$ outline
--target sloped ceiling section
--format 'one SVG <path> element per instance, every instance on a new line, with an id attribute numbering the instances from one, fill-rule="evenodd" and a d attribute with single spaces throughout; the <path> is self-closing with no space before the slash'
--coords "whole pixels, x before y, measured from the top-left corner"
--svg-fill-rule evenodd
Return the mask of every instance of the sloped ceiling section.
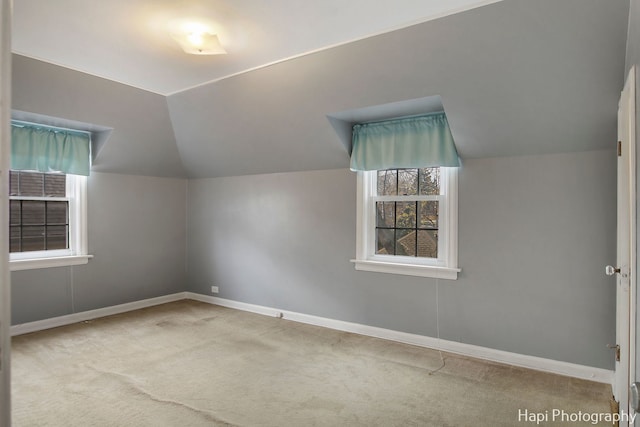
<path id="1" fill-rule="evenodd" d="M 76 121 L 113 129 L 107 141 L 101 148 L 93 162 L 92 171 L 167 177 L 185 177 L 186 173 L 177 148 L 165 97 L 118 83 L 14 54 L 13 59 L 12 108 L 19 111 L 49 116 L 71 121 Z"/>
<path id="2" fill-rule="evenodd" d="M 86 123 L 38 114 L 28 112 L 20 111 L 13 109 L 11 113 L 11 119 L 30 123 L 34 123 L 43 125 L 89 132 L 91 135 L 91 158 L 93 164 L 111 135 L 113 129 L 91 123 Z"/>
<path id="3" fill-rule="evenodd" d="M 93 171 L 176 177 L 209 177 L 349 167 L 348 144 L 341 140 L 327 116 L 439 96 L 445 110 L 462 159 L 469 158 L 607 149 L 615 142 L 617 101 L 623 83 L 629 0 L 508 0 L 283 62 L 166 97 L 18 55 L 13 56 L 13 109 L 114 129 L 95 160 Z"/>
<path id="4" fill-rule="evenodd" d="M 444 111 L 441 98 L 437 95 L 428 97 L 375 106 L 355 109 L 328 114 L 327 118 L 349 154 L 352 152 L 352 135 L 353 125 L 360 123 L 371 122 L 391 119 L 398 117 L 405 117 L 421 115 Z"/>
<path id="5" fill-rule="evenodd" d="M 617 102 L 623 81 L 629 0 L 507 0 L 498 3 L 327 50 L 213 83 L 170 96 L 168 102 L 179 152 L 190 177 L 208 177 L 348 167 L 348 151 L 326 118 L 328 114 L 437 95 L 441 96 L 461 158 L 470 158 L 578 151 L 609 148 L 615 139 Z"/>
<path id="6" fill-rule="evenodd" d="M 12 48 L 15 53 L 57 64 L 165 95 L 294 56 L 343 43 L 447 14 L 501 0 L 306 0 L 116 0 L 98 1 L 76 0 L 20 0 L 14 2 Z M 169 32 L 192 19 L 209 27 L 216 34 L 229 54 L 211 57 L 184 54 Z"/>

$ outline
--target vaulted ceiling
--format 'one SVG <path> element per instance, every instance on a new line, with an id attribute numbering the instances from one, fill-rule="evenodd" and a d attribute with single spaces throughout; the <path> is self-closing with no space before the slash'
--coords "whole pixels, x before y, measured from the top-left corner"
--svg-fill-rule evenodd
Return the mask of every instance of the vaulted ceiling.
<path id="1" fill-rule="evenodd" d="M 282 1 L 119 1 L 89 2 L 65 0 L 66 7 L 44 0 L 15 1 L 14 42 L 13 109 L 102 126 L 114 130 L 94 162 L 94 170 L 160 176 L 208 177 L 348 167 L 348 152 L 326 116 L 440 95 L 462 158 L 503 156 L 606 149 L 615 138 L 617 101 L 623 83 L 629 0 L 507 0 L 483 3 L 464 1 L 438 1 L 372 2 L 357 0 L 314 2 Z M 230 55 L 215 57 L 184 55 L 161 28 L 167 17 L 177 15 L 177 5 L 211 19 L 218 19 L 225 30 L 220 33 Z M 377 8 L 369 14 L 361 12 L 370 6 Z"/>
<path id="2" fill-rule="evenodd" d="M 332 0 L 315 1 L 281 0 L 115 0 L 96 1 L 75 0 L 19 0 L 15 2 L 14 19 L 13 52 L 165 95 L 283 60 L 453 13 L 499 1 L 493 0 Z M 179 26 L 194 23 L 204 25 L 218 36 L 229 55 L 213 56 L 185 55 L 170 34 Z"/>

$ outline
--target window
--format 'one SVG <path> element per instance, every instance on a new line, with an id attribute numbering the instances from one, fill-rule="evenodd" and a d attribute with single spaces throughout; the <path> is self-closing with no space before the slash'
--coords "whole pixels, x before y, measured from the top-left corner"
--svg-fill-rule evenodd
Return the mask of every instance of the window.
<path id="1" fill-rule="evenodd" d="M 11 271 L 82 264 L 88 263 L 86 229 L 86 187 L 91 165 L 91 132 L 52 126 L 19 120 L 11 120 L 11 161 L 9 197 L 10 210 L 9 221 L 10 251 L 9 263 Z"/>
<path id="2" fill-rule="evenodd" d="M 394 169 L 358 172 L 358 232 L 356 269 L 361 270 L 450 279 L 456 279 L 459 271 L 457 267 L 457 168 L 441 167 Z"/>
<path id="3" fill-rule="evenodd" d="M 33 171 L 24 171 L 10 170 L 10 260 L 11 270 L 17 270 L 87 263 L 86 247 L 86 222 L 85 218 L 86 206 L 86 177 L 61 173 L 45 173 Z"/>
<path id="4" fill-rule="evenodd" d="M 357 270 L 361 270 L 457 280 L 457 274 L 460 270 L 457 266 L 457 169 L 461 164 L 446 115 L 443 110 L 432 113 L 354 124 L 352 128 L 352 146 L 350 170 L 358 172 L 357 241 L 355 265 Z"/>

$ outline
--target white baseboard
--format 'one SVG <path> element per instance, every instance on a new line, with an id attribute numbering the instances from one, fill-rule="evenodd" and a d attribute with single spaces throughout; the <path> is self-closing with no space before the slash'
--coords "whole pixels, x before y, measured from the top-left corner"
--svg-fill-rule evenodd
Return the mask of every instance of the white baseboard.
<path id="1" fill-rule="evenodd" d="M 614 371 L 537 357 L 525 355 L 473 345 L 375 327 L 288 311 L 193 293 L 186 291 L 186 297 L 194 300 L 274 317 L 279 317 L 298 322 L 395 341 L 481 359 L 551 373 L 603 383 L 612 384 Z"/>
<path id="2" fill-rule="evenodd" d="M 175 294 L 167 295 L 103 308 L 87 311 L 70 314 L 43 320 L 10 326 L 11 336 L 24 334 L 62 326 L 98 318 L 145 308 L 171 302 L 187 299 L 186 292 L 181 292 Z"/>
<path id="3" fill-rule="evenodd" d="M 24 334 L 71 324 L 185 299 L 189 299 L 254 313 L 275 317 L 280 317 L 297 322 L 384 339 L 491 361 L 562 375 L 609 384 L 613 382 L 613 371 L 532 356 L 525 355 L 457 342 L 354 323 L 246 303 L 189 292 L 182 292 L 174 294 L 82 312 L 11 326 L 11 336 Z"/>

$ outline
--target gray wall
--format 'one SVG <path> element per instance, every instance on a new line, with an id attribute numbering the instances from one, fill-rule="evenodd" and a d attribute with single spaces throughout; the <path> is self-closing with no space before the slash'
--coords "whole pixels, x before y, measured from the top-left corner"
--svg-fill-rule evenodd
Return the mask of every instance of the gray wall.
<path id="1" fill-rule="evenodd" d="M 210 295 L 210 285 L 217 285 L 223 298 L 435 337 L 437 304 L 440 312 L 440 335 L 444 339 L 608 369 L 613 368 L 612 355 L 604 346 L 614 341 L 615 283 L 602 272 L 615 250 L 615 152 L 595 151 L 580 153 L 466 160 L 460 175 L 459 260 L 463 271 L 457 282 L 357 271 L 349 260 L 355 256 L 356 213 L 356 176 L 346 169 L 190 180 L 188 192 L 188 258 L 189 290 Z M 436 286 L 440 296 L 436 301 Z"/>
<path id="2" fill-rule="evenodd" d="M 88 235 L 89 253 L 95 256 L 87 265 L 12 272 L 11 276 L 12 286 L 12 323 L 17 324 L 185 291 L 186 209 L 186 181 L 182 179 L 149 177 L 99 173 L 91 173 L 88 186 Z"/>
<path id="3" fill-rule="evenodd" d="M 625 75 L 633 64 L 640 64 L 640 0 L 630 0 L 629 13 L 629 24 L 627 38 L 625 68 Z"/>

